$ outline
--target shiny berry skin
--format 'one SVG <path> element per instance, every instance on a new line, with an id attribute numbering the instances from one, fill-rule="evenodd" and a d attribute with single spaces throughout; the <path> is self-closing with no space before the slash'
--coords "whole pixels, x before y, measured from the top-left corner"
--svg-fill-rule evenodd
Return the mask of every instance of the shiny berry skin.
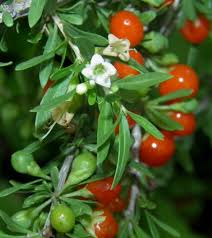
<path id="1" fill-rule="evenodd" d="M 132 129 L 136 124 L 136 123 L 128 114 L 126 117 L 128 122 L 129 128 Z M 119 124 L 115 129 L 115 134 L 117 135 L 119 132 Z"/>
<path id="2" fill-rule="evenodd" d="M 210 28 L 210 24 L 206 17 L 202 15 L 201 15 L 193 22 L 190 20 L 186 20 L 185 24 L 184 25 L 181 29 L 180 31 L 184 38 L 188 41 L 194 44 L 199 44 L 203 42 L 208 36 Z"/>
<path id="3" fill-rule="evenodd" d="M 94 228 L 95 234 L 97 238 L 115 238 L 118 232 L 118 224 L 117 222 L 109 210 L 102 208 L 98 208 L 100 209 L 96 209 L 96 211 L 101 211 L 104 213 L 100 215 L 106 218 L 105 219 L 103 222 L 101 222 L 94 224 Z"/>
<path id="4" fill-rule="evenodd" d="M 134 69 L 128 65 L 124 63 L 117 61 L 114 63 L 114 66 L 116 69 L 118 73 L 118 76 L 121 78 L 128 77 L 126 76 L 133 75 L 138 75 L 139 73 L 140 72 Z M 144 59 L 142 55 L 138 52 L 134 50 L 131 50 L 129 54 L 131 55 L 129 56 L 140 64 L 143 65 L 144 63 Z"/>
<path id="5" fill-rule="evenodd" d="M 75 224 L 75 216 L 71 208 L 67 207 L 66 205 L 60 204 L 58 205 L 56 205 L 51 212 L 50 221 L 53 228 L 57 231 L 61 233 L 66 233 L 72 230 Z"/>
<path id="6" fill-rule="evenodd" d="M 188 98 L 193 97 L 197 95 L 199 88 L 199 79 L 195 71 L 190 67 L 186 65 L 181 64 L 177 64 L 172 67 L 170 73 L 173 77 L 170 79 L 160 84 L 159 89 L 161 95 L 165 95 L 176 91 L 185 89 L 189 89 L 193 90 L 191 95 Z"/>
<path id="7" fill-rule="evenodd" d="M 137 16 L 133 13 L 129 11 L 120 11 L 113 15 L 110 22 L 110 32 L 118 38 L 127 39 L 130 41 L 131 47 L 133 47 L 137 45 L 142 41 L 144 36 L 144 32 L 143 25 L 138 16 Z"/>
<path id="8" fill-rule="evenodd" d="M 182 125 L 184 129 L 182 130 L 178 130 L 170 132 L 174 135 L 179 136 L 187 136 L 193 134 L 196 128 L 196 120 L 195 116 L 191 113 L 190 114 L 186 114 L 181 112 L 171 112 L 170 115 L 171 118 L 175 121 Z"/>
<path id="9" fill-rule="evenodd" d="M 170 160 L 171 160 L 174 154 L 175 150 L 175 145 L 174 140 L 170 137 L 166 135 L 165 134 L 163 140 L 160 140 L 150 135 L 148 135 L 142 142 L 140 146 L 140 161 L 152 167 L 159 167 L 164 165 Z"/>
<path id="10" fill-rule="evenodd" d="M 97 201 L 104 205 L 105 205 L 109 204 L 112 200 L 119 196 L 119 195 L 121 191 L 121 185 L 119 184 L 113 189 L 111 189 L 113 181 L 113 177 L 109 177 L 102 180 L 92 182 L 86 185 L 86 187 L 94 196 Z"/>
<path id="11" fill-rule="evenodd" d="M 106 207 L 112 212 L 121 212 L 126 208 L 126 204 L 124 200 L 120 197 L 118 197 L 114 199 L 109 203 L 110 204 Z"/>

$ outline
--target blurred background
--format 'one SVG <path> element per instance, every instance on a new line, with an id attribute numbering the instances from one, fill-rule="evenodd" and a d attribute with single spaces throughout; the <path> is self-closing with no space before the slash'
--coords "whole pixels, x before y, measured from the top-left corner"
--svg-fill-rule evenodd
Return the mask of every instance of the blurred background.
<path id="1" fill-rule="evenodd" d="M 177 229 L 182 234 L 182 238 L 197 238 L 212 237 L 211 215 L 212 211 L 212 169 L 212 160 L 211 156 L 212 148 L 212 60 L 211 52 L 212 44 L 212 36 L 197 49 L 193 48 L 182 39 L 178 32 L 174 32 L 171 37 L 170 45 L 170 49 L 178 55 L 181 63 L 186 63 L 191 55 L 194 67 L 198 73 L 201 79 L 201 89 L 199 95 L 199 106 L 196 113 L 198 118 L 198 128 L 195 135 L 178 141 L 178 147 L 173 170 L 173 166 L 168 166 L 157 171 L 161 179 L 160 183 L 161 187 L 155 191 L 155 195 L 158 201 L 158 212 L 161 218 Z M 30 37 L 24 30 L 24 23 L 18 35 L 14 29 L 2 33 L 5 34 L 7 46 L 0 45 L 2 52 L 9 48 L 7 53 L 0 53 L 0 61 L 14 61 L 13 65 L 4 68 L 0 68 L 0 190 L 8 185 L 8 181 L 12 179 L 17 180 L 22 182 L 27 181 L 27 177 L 14 172 L 10 164 L 10 155 L 15 151 L 22 148 L 33 141 L 34 114 L 28 111 L 39 103 L 42 93 L 39 85 L 38 74 L 38 69 L 29 70 L 24 72 L 14 72 L 14 65 L 33 56 L 41 54 L 42 49 L 38 47 L 44 44 L 33 45 L 27 41 Z M 10 215 L 20 208 L 24 194 L 19 194 L 0 200 L 0 209 L 6 210 Z M 41 151 L 37 157 L 43 162 L 56 154 L 52 146 L 51 149 L 47 147 Z M 162 238 L 167 238 L 170 236 L 163 233 Z"/>

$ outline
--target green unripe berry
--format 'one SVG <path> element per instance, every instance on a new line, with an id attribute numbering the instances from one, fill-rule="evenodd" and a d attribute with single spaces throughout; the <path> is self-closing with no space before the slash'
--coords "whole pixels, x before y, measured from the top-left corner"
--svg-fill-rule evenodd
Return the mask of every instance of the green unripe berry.
<path id="1" fill-rule="evenodd" d="M 84 180 L 88 178 L 95 172 L 96 168 L 96 159 L 94 155 L 93 157 L 93 154 L 89 152 L 84 152 L 76 157 L 73 163 L 72 168 L 72 169 L 67 180 L 67 185 L 72 185 L 77 184 Z"/>
<path id="2" fill-rule="evenodd" d="M 25 210 L 22 210 L 16 213 L 12 216 L 12 220 L 21 226 L 27 229 L 31 227 L 33 220 L 33 209 L 29 209 Z"/>
<path id="3" fill-rule="evenodd" d="M 65 205 L 64 205 L 61 204 L 54 207 L 51 213 L 50 220 L 52 227 L 57 231 L 61 233 L 66 233 L 72 230 L 75 224 L 75 216 L 71 208 L 70 208 Z"/>
<path id="4" fill-rule="evenodd" d="M 34 176 L 43 177 L 43 174 L 40 167 L 39 166 L 34 160 L 33 155 L 25 151 L 17 151 L 12 155 L 11 162 L 12 166 L 17 172 Z"/>

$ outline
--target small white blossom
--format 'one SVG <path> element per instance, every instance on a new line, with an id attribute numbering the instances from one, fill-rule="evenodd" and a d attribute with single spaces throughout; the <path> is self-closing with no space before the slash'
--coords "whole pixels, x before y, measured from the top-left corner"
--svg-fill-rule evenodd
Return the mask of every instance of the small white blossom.
<path id="1" fill-rule="evenodd" d="M 86 93 L 88 89 L 86 84 L 84 83 L 80 83 L 82 84 L 78 84 L 76 88 L 76 93 L 80 95 L 82 95 Z"/>
<path id="2" fill-rule="evenodd" d="M 120 39 L 113 35 L 114 34 L 109 34 L 108 37 L 109 45 L 103 50 L 103 54 L 106 55 L 111 56 L 118 57 L 122 60 L 124 61 L 128 61 L 130 58 L 129 52 L 130 48 L 130 41 L 127 39 Z"/>
<path id="3" fill-rule="evenodd" d="M 110 63 L 105 61 L 101 55 L 97 54 L 95 54 L 92 58 L 90 64 L 87 64 L 85 68 L 82 70 L 82 74 L 90 80 L 91 85 L 98 84 L 104 87 L 109 88 L 111 87 L 111 80 L 110 78 L 116 74 L 116 70 L 114 66 Z"/>

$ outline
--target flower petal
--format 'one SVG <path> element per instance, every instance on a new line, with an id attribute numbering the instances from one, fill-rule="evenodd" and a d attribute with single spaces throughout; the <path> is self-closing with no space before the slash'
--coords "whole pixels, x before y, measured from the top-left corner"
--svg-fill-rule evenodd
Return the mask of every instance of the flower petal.
<path id="1" fill-rule="evenodd" d="M 116 35 L 110 34 L 109 33 L 108 38 L 109 44 L 112 44 L 120 40 L 120 39 L 115 36 Z"/>
<path id="2" fill-rule="evenodd" d="M 98 84 L 104 87 L 110 88 L 111 86 L 111 81 L 108 75 L 109 74 L 104 73 L 106 74 L 99 76 L 97 76 L 95 80 L 96 84 Z"/>
<path id="3" fill-rule="evenodd" d="M 104 49 L 103 52 L 104 55 L 112 56 L 117 57 L 117 53 L 113 51 L 113 49 L 110 45 Z"/>
<path id="4" fill-rule="evenodd" d="M 117 70 L 116 69 L 111 63 L 107 62 L 106 62 L 103 64 L 107 72 L 107 74 L 111 76 L 116 74 Z"/>
<path id="5" fill-rule="evenodd" d="M 93 72 L 91 67 L 89 66 L 91 65 L 87 65 L 82 71 L 82 73 L 85 77 L 90 78 L 94 77 L 93 76 Z"/>
<path id="6" fill-rule="evenodd" d="M 104 60 L 102 56 L 98 54 L 94 54 L 91 60 L 91 66 L 93 66 L 104 63 Z"/>

